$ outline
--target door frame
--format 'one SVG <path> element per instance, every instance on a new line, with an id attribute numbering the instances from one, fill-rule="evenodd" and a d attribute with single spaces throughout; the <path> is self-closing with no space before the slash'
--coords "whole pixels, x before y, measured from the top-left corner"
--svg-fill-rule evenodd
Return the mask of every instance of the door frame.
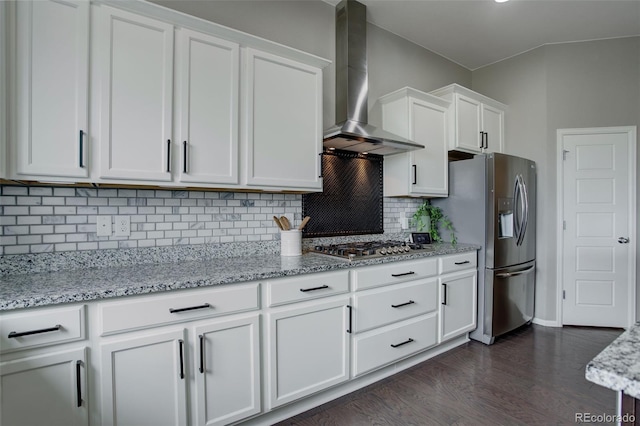
<path id="1" fill-rule="evenodd" d="M 603 133 L 626 133 L 628 142 L 629 179 L 628 191 L 629 209 L 629 252 L 628 273 L 630 284 L 628 290 L 628 308 L 627 329 L 635 323 L 636 313 L 636 286 L 637 220 L 636 206 L 637 180 L 637 155 L 636 151 L 637 141 L 637 126 L 619 126 L 617 127 L 575 128 L 557 129 L 556 143 L 557 147 L 556 204 L 557 208 L 556 225 L 556 235 L 563 235 L 564 207 L 564 189 L 563 185 L 564 167 L 562 137 L 568 135 L 579 135 Z M 563 327 L 563 283 L 564 261 L 561 256 L 564 248 L 564 238 L 558 238 L 556 248 L 557 252 L 556 285 L 557 294 L 556 319 L 557 326 Z"/>

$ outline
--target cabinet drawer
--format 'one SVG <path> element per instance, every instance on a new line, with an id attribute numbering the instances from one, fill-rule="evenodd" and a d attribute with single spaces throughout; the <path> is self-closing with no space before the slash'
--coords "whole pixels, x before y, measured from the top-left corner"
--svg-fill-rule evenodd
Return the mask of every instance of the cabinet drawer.
<path id="1" fill-rule="evenodd" d="M 339 294 L 345 293 L 349 291 L 349 272 L 345 270 L 341 271 L 308 275 L 271 281 L 267 283 L 268 306 L 274 306 Z"/>
<path id="2" fill-rule="evenodd" d="M 354 298 L 355 331 L 360 332 L 434 311 L 438 309 L 437 284 L 437 278 L 415 281 L 356 294 Z"/>
<path id="3" fill-rule="evenodd" d="M 474 252 L 470 252 L 440 257 L 438 260 L 439 264 L 439 273 L 443 274 L 477 267 L 477 251 L 472 251 Z"/>
<path id="4" fill-rule="evenodd" d="M 46 309 L 29 312 L 1 315 L 0 320 L 0 352 L 5 353 L 23 349 L 39 347 L 85 339 L 85 307 L 82 305 L 69 308 Z"/>
<path id="5" fill-rule="evenodd" d="M 144 296 L 128 301 L 119 301 L 106 303 L 99 305 L 99 309 L 101 321 L 101 335 L 106 335 L 126 331 L 147 328 L 167 324 L 193 320 L 252 310 L 259 308 L 258 295 L 258 282 L 246 285 L 234 285 L 201 291 L 187 291 L 159 296 Z"/>
<path id="6" fill-rule="evenodd" d="M 432 314 L 409 320 L 402 323 L 354 337 L 353 354 L 354 363 L 353 368 L 355 377 L 423 350 L 437 344 L 437 314 Z"/>
<path id="7" fill-rule="evenodd" d="M 420 260 L 398 262 L 366 267 L 352 271 L 353 275 L 354 290 L 360 290 L 390 284 L 434 276 L 437 274 L 437 262 L 435 258 L 418 259 Z"/>

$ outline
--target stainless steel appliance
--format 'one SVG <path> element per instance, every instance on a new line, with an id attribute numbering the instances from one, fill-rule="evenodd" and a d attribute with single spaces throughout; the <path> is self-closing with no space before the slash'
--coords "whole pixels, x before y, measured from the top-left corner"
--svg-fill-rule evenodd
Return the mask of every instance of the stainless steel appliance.
<path id="1" fill-rule="evenodd" d="M 472 159 L 450 162 L 449 167 L 449 198 L 434 200 L 433 204 L 440 206 L 453 222 L 459 240 L 481 245 L 478 261 L 478 327 L 469 337 L 490 345 L 496 337 L 532 321 L 534 313 L 536 238 L 536 167 L 534 162 L 523 158 L 502 154 L 477 155 Z"/>
<path id="2" fill-rule="evenodd" d="M 316 245 L 311 251 L 316 253 L 338 257 L 352 261 L 381 257 L 402 255 L 430 251 L 434 251 L 433 247 L 419 243 L 412 243 L 403 241 L 391 240 L 381 240 L 377 241 L 356 242 L 322 245 Z"/>
<path id="3" fill-rule="evenodd" d="M 336 120 L 336 124 L 324 132 L 324 147 L 330 149 L 335 149 L 380 155 L 387 155 L 424 148 L 424 146 L 385 131 L 368 123 L 368 81 L 366 19 L 366 6 L 354 0 L 343 0 L 336 7 Z"/>

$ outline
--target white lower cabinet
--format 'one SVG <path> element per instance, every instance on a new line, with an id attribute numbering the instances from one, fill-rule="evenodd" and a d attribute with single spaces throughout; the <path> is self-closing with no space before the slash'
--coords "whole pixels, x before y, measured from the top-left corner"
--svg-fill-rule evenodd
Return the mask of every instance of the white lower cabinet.
<path id="1" fill-rule="evenodd" d="M 477 296 L 477 271 L 474 269 L 461 272 L 444 275 L 439 278 L 441 289 L 441 303 L 440 307 L 441 325 L 441 331 L 440 340 L 445 341 L 462 334 L 471 331 L 476 328 Z"/>
<path id="2" fill-rule="evenodd" d="M 437 344 L 438 340 L 437 323 L 437 312 L 408 320 L 372 331 L 354 336 L 353 345 L 353 376 L 358 376 L 428 348 Z"/>
<path id="3" fill-rule="evenodd" d="M 225 425 L 258 413 L 261 409 L 259 335 L 259 314 L 255 314 L 236 319 L 212 322 L 194 328 L 194 342 L 197 338 L 198 349 L 194 353 L 194 370 L 196 385 L 196 409 L 197 415 L 193 424 L 202 425 Z"/>
<path id="4" fill-rule="evenodd" d="M 274 310 L 268 315 L 267 344 L 268 392 L 267 398 L 269 410 L 348 380 L 350 351 L 349 338 L 349 297 L 337 297 L 318 301 L 295 304 L 291 307 Z"/>
<path id="5" fill-rule="evenodd" d="M 102 365 L 101 371 L 102 389 L 102 424 L 110 425 L 187 425 L 187 380 L 185 360 L 185 332 L 183 328 L 168 330 L 149 332 L 142 336 L 121 338 L 101 345 Z"/>
<path id="6" fill-rule="evenodd" d="M 88 404 L 86 398 L 86 349 L 82 347 L 74 349 L 40 355 L 28 356 L 0 363 L 0 424 L 8 426 L 31 426 L 35 425 L 68 426 L 88 426 Z"/>

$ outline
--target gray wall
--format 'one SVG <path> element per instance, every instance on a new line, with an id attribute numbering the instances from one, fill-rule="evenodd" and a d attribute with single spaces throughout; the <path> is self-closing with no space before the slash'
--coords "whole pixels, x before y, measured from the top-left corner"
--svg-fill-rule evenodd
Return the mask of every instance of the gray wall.
<path id="1" fill-rule="evenodd" d="M 556 130 L 562 128 L 597 127 L 640 125 L 640 37 L 625 38 L 545 46 L 473 72 L 472 89 L 508 104 L 506 141 L 507 152 L 531 158 L 537 162 L 539 187 L 538 196 L 538 293 L 536 299 L 536 318 L 552 322 L 556 321 L 557 297 L 556 269 L 557 265 L 556 240 L 557 205 L 556 201 L 557 163 Z M 640 289 L 637 289 L 638 301 L 638 312 L 640 312 Z M 640 278 L 640 261 L 638 273 Z"/>

